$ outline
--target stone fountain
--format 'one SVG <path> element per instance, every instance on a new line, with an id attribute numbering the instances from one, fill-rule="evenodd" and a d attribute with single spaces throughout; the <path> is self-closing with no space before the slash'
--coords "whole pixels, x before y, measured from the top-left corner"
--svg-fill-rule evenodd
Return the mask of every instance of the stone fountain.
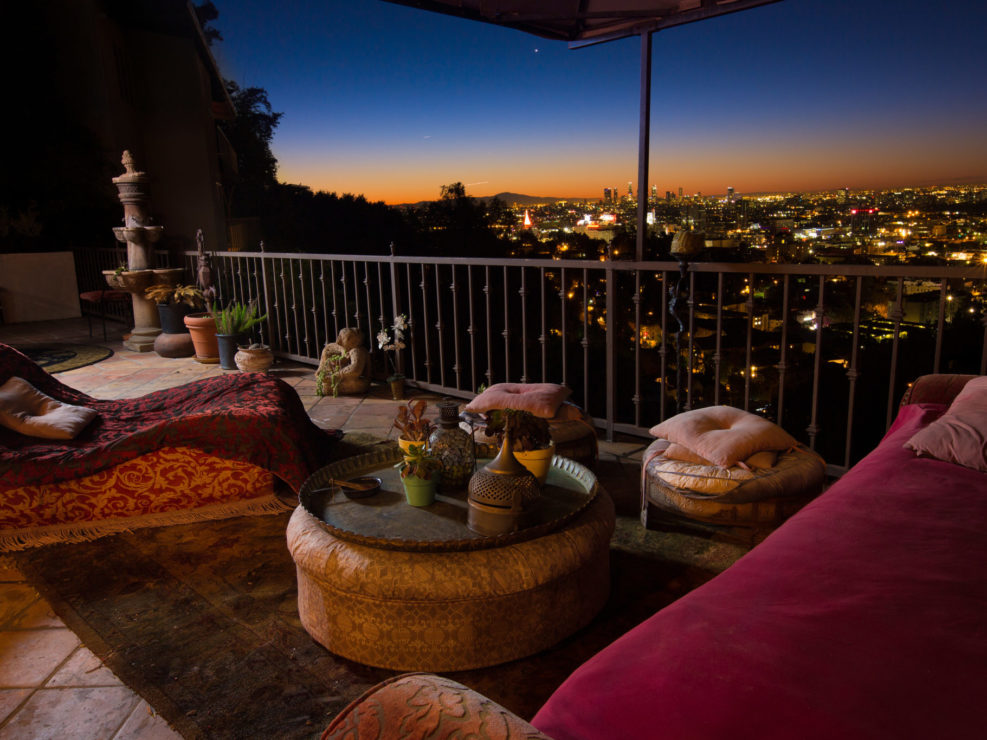
<path id="1" fill-rule="evenodd" d="M 147 186 L 149 179 L 148 174 L 136 170 L 134 161 L 129 151 L 124 151 L 122 161 L 126 172 L 112 179 L 118 190 L 118 196 L 124 208 L 123 226 L 112 228 L 117 240 L 127 244 L 127 269 L 103 270 L 104 277 L 110 286 L 131 293 L 135 325 L 123 345 L 132 351 L 143 352 L 153 350 L 155 338 L 161 333 L 160 322 L 156 304 L 145 296 L 145 289 L 153 284 L 175 285 L 183 273 L 183 268 L 154 268 L 154 244 L 160 240 L 163 232 L 163 226 L 153 225 L 147 211 L 148 197 Z"/>

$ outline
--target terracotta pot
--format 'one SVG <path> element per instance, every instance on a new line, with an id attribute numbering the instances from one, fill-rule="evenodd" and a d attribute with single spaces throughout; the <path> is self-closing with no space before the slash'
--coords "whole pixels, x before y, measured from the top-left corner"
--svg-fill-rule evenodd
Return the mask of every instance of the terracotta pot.
<path id="1" fill-rule="evenodd" d="M 515 458 L 537 478 L 539 485 L 545 485 L 547 477 L 555 451 L 555 446 L 553 442 L 549 447 L 536 450 L 524 451 L 514 451 Z"/>
<path id="2" fill-rule="evenodd" d="M 214 365 L 219 362 L 219 352 L 216 337 L 216 330 L 215 321 L 209 313 L 197 313 L 184 317 L 184 323 L 191 333 L 197 362 Z"/>
<path id="3" fill-rule="evenodd" d="M 244 346 L 240 346 L 234 357 L 235 364 L 241 372 L 257 372 L 266 373 L 274 361 L 274 357 L 273 353 L 267 345 L 261 345 L 256 347 Z"/>

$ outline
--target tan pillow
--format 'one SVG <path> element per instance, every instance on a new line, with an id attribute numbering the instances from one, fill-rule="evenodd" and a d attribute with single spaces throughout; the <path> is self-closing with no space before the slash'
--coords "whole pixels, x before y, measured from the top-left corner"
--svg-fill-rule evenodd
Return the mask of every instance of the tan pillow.
<path id="1" fill-rule="evenodd" d="M 503 409 L 523 410 L 546 419 L 554 418 L 561 405 L 571 394 L 571 390 L 561 385 L 546 383 L 499 383 L 491 386 L 478 395 L 463 410 L 472 413 L 484 413 L 492 410 Z"/>
<path id="2" fill-rule="evenodd" d="M 674 443 L 670 443 L 663 454 L 669 459 L 701 465 L 712 465 L 713 463 L 698 455 L 682 445 Z M 750 469 L 771 468 L 776 465 L 778 452 L 774 451 L 762 451 L 754 454 L 741 464 Z"/>
<path id="3" fill-rule="evenodd" d="M 736 466 L 728 468 L 698 464 L 671 459 L 660 463 L 653 468 L 662 481 L 674 487 L 712 495 L 720 495 L 732 490 L 742 483 L 752 479 L 755 475 L 750 471 Z"/>
<path id="4" fill-rule="evenodd" d="M 960 465 L 987 473 L 987 375 L 971 379 L 954 399 L 945 413 L 932 423 L 915 433 L 904 445 L 920 455 Z"/>
<path id="5" fill-rule="evenodd" d="M 700 457 L 722 467 L 730 467 L 758 452 L 769 450 L 779 451 L 786 450 L 796 445 L 797 441 L 780 427 L 760 416 L 729 406 L 712 406 L 693 410 L 679 414 L 651 428 L 650 432 L 653 436 L 665 439 L 685 447 Z"/>
<path id="6" fill-rule="evenodd" d="M 97 411 L 90 408 L 62 403 L 46 395 L 21 378 L 14 376 L 0 387 L 0 424 L 24 435 L 48 439 L 72 439 L 97 416 Z"/>

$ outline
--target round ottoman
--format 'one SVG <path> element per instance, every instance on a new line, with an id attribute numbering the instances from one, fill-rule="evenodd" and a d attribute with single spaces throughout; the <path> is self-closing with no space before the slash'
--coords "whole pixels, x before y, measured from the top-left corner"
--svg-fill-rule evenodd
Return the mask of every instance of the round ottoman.
<path id="1" fill-rule="evenodd" d="M 704 523 L 762 530 L 775 528 L 822 491 L 825 478 L 825 465 L 817 455 L 806 450 L 796 449 L 779 455 L 774 467 L 757 470 L 750 479 L 744 480 L 726 493 L 714 494 L 671 485 L 658 473 L 667 460 L 659 453 L 665 444 L 664 440 L 655 440 L 644 453 L 641 486 L 641 521 L 647 527 L 650 508 L 654 507 L 666 513 Z M 722 467 L 709 472 L 723 472 Z"/>
<path id="2" fill-rule="evenodd" d="M 303 626 L 321 644 L 334 653 L 363 664 L 403 671 L 450 671 L 490 666 L 543 651 L 587 624 L 602 607 L 609 595 L 609 543 L 614 527 L 614 506 L 609 496 L 601 487 L 594 501 L 581 514 L 560 529 L 540 537 L 500 547 L 467 551 L 425 552 L 382 549 L 339 539 L 325 530 L 317 519 L 298 506 L 287 528 L 287 544 L 297 567 L 299 612 Z"/>

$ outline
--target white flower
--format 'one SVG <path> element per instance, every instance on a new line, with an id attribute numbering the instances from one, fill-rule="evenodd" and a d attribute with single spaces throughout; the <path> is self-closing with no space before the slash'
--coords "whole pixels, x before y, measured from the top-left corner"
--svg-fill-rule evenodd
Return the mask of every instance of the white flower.
<path id="1" fill-rule="evenodd" d="M 386 330 L 383 330 L 378 333 L 377 338 L 378 343 L 380 349 L 387 349 L 386 345 L 390 344 L 390 336 Z"/>
<path id="2" fill-rule="evenodd" d="M 393 329 L 395 333 L 402 332 L 407 328 L 407 316 L 404 314 L 398 314 L 395 318 Z"/>

